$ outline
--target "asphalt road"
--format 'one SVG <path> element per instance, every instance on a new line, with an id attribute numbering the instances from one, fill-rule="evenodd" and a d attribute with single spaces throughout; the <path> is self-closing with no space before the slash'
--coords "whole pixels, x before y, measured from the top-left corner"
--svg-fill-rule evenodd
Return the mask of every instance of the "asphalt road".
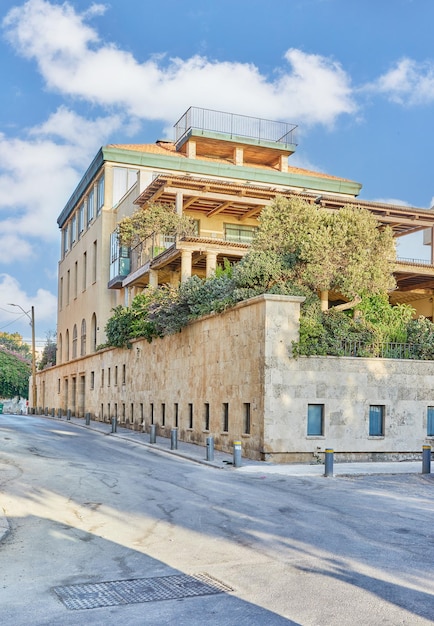
<path id="1" fill-rule="evenodd" d="M 416 626 L 434 623 L 434 476 L 423 474 L 347 476 L 332 479 L 239 472 L 235 469 L 217 469 L 159 453 L 129 441 L 80 428 L 73 424 L 29 416 L 0 416 L 0 502 L 12 530 L 0 545 L 0 622 L 2 626 L 83 625 L 223 625 Z M 233 590 L 220 593 L 138 603 L 134 580 L 207 574 Z M 71 609 L 63 604 L 54 589 L 80 585 L 73 589 L 85 590 L 102 581 L 125 582 L 131 593 L 125 605 Z M 93 596 L 100 598 L 99 586 Z"/>

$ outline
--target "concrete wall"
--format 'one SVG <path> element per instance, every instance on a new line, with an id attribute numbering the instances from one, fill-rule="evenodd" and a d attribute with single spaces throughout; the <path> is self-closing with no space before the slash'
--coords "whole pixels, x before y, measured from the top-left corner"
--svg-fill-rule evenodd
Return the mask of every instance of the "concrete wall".
<path id="1" fill-rule="evenodd" d="M 337 459 L 411 458 L 420 453 L 423 445 L 432 441 L 427 436 L 427 408 L 434 405 L 434 362 L 340 357 L 292 357 L 291 345 L 298 337 L 299 306 L 303 298 L 267 295 L 246 301 L 220 315 L 207 317 L 192 323 L 180 333 L 148 343 L 142 340 L 135 342 L 130 350 L 110 349 L 45 370 L 37 375 L 38 403 L 42 408 L 69 410 L 82 417 L 89 411 L 94 419 L 109 421 L 113 415 L 130 428 L 149 430 L 150 421 L 158 425 L 158 433 L 169 436 L 171 427 L 178 426 L 180 440 L 204 444 L 208 435 L 214 435 L 216 449 L 232 451 L 233 440 L 241 439 L 244 456 L 277 462 L 310 461 L 321 458 L 326 447 L 334 448 Z M 320 436 L 307 436 L 307 413 L 309 404 L 324 404 L 324 431 Z M 384 437 L 369 437 L 369 405 L 382 405 L 385 413 Z M 228 428 L 224 429 L 225 406 L 228 412 Z M 209 408 L 209 428 L 205 427 L 207 404 Z M 250 433 L 246 423 L 246 413 L 250 413 Z"/>

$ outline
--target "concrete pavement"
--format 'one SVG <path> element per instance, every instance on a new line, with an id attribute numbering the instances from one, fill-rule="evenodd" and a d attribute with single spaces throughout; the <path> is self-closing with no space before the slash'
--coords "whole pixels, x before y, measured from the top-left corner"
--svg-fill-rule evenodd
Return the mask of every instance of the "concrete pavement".
<path id="1" fill-rule="evenodd" d="M 91 420 L 89 427 L 85 423 L 85 419 L 73 417 L 68 420 L 64 417 L 60 418 L 48 416 L 36 416 L 51 420 L 59 424 L 64 423 L 98 432 L 102 435 L 115 437 L 151 449 L 158 454 L 168 454 L 223 470 L 234 471 L 253 476 L 264 475 L 277 475 L 324 478 L 324 464 L 292 464 L 278 465 L 270 463 L 250 460 L 243 458 L 241 467 L 233 468 L 233 455 L 215 450 L 213 461 L 206 461 L 206 447 L 179 441 L 177 450 L 171 450 L 171 438 L 156 436 L 156 443 L 151 444 L 149 434 L 124 428 L 118 424 L 116 433 L 111 433 L 111 424 Z M 334 477 L 354 475 L 377 474 L 407 474 L 422 473 L 422 460 L 418 461 L 347 463 L 334 463 L 333 473 Z M 9 533 L 9 523 L 0 508 L 0 541 Z M 17 420 L 22 416 L 17 415 Z"/>

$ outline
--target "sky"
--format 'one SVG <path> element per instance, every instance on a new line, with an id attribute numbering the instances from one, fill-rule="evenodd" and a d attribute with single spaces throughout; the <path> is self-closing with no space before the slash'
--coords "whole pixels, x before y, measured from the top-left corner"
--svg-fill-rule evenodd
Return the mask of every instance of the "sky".
<path id="1" fill-rule="evenodd" d="M 191 105 L 297 124 L 297 149 L 289 163 L 363 183 L 360 199 L 391 202 L 428 209 L 434 204 L 433 162 L 431 152 L 434 129 L 434 2 L 430 0 L 224 0 L 168 0 L 158 3 L 145 0 L 112 0 L 108 2 L 40 0 L 0 0 L 0 331 L 21 333 L 27 340 L 31 335 L 27 313 L 34 305 L 36 337 L 40 344 L 56 327 L 57 279 L 60 239 L 57 218 L 100 146 L 111 143 L 150 143 L 163 138 L 173 139 L 173 125 Z M 398 247 L 400 257 L 429 259 L 429 249 L 419 236 Z"/>

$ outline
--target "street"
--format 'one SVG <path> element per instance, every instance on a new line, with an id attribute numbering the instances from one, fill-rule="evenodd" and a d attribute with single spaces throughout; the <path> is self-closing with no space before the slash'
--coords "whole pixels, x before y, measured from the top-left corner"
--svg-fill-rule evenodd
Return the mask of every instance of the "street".
<path id="1" fill-rule="evenodd" d="M 55 419 L 27 416 L 0 415 L 0 503 L 11 529 L 0 545 L 0 601 L 2 626 L 84 625 L 232 625 L 373 626 L 422 625 L 434 623 L 434 479 L 432 474 L 341 476 L 337 478 L 284 476 L 262 472 L 242 473 L 233 468 L 217 469 L 161 453 L 135 443 Z M 82 594 L 97 583 L 110 582 L 121 589 L 121 581 L 129 581 L 129 600 L 93 608 L 68 608 L 62 599 L 62 589 L 76 585 Z M 157 585 L 188 580 L 175 597 L 138 602 L 134 580 L 157 579 Z M 199 574 L 222 584 L 222 590 L 187 597 L 182 590 L 195 585 Z"/>

